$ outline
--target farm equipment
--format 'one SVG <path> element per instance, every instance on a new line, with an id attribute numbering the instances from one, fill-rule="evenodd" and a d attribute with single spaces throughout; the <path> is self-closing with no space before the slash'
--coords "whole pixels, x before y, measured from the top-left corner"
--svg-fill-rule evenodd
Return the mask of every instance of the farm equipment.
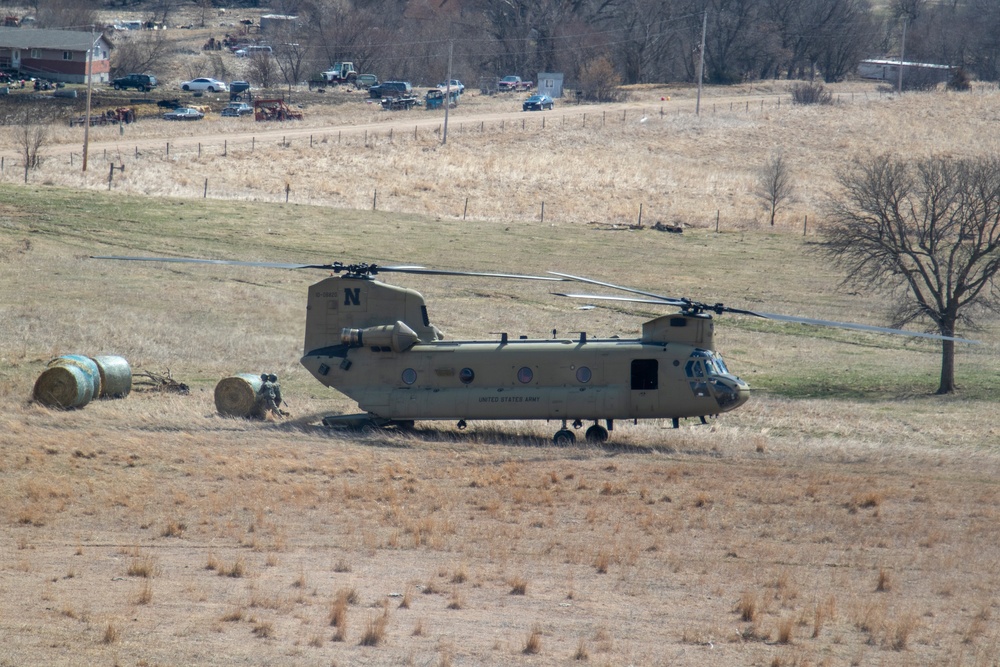
<path id="1" fill-rule="evenodd" d="M 435 88 L 428 91 L 425 96 L 425 108 L 428 110 L 444 108 L 443 107 L 446 94 L 444 90 Z M 449 96 L 449 105 L 452 109 L 457 106 L 460 93 L 458 89 L 451 89 Z"/>
<path id="2" fill-rule="evenodd" d="M 258 99 L 254 101 L 254 116 L 256 121 L 273 121 L 302 120 L 304 116 L 301 111 L 292 110 L 283 99 Z"/>
<path id="3" fill-rule="evenodd" d="M 90 117 L 90 126 L 102 126 L 118 124 L 120 123 L 129 124 L 135 121 L 135 111 L 127 107 L 121 107 L 114 109 L 109 109 L 102 114 L 92 114 Z M 86 125 L 87 121 L 87 116 L 81 116 L 70 119 L 70 127 Z"/>
<path id="4" fill-rule="evenodd" d="M 321 73 L 323 81 L 329 84 L 337 84 L 352 83 L 358 78 L 358 73 L 354 67 L 353 62 L 336 62 L 330 69 Z"/>
<path id="5" fill-rule="evenodd" d="M 409 110 L 414 106 L 420 105 L 420 101 L 416 96 L 412 95 L 403 95 L 392 97 L 388 97 L 382 98 L 381 103 L 383 110 L 395 111 L 398 110 Z"/>

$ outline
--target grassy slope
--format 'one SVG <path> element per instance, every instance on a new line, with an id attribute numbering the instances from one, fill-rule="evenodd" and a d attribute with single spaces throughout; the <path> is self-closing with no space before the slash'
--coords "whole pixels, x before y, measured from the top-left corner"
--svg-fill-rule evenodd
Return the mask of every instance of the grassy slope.
<path id="1" fill-rule="evenodd" d="M 609 449 L 549 447 L 553 423 L 474 424 L 463 434 L 441 423 L 410 436 L 332 437 L 309 425 L 323 412 L 352 409 L 298 369 L 305 288 L 319 275 L 232 267 L 136 265 L 89 260 L 91 254 L 169 254 L 298 262 L 340 259 L 535 273 L 553 269 L 677 295 L 774 311 L 876 323 L 888 299 L 839 293 L 839 277 L 796 232 L 687 230 L 684 235 L 617 231 L 566 223 L 460 221 L 293 205 L 150 198 L 89 191 L 4 186 L 0 188 L 0 394 L 8 408 L 0 423 L 0 573 L 5 586 L 0 606 L 0 664 L 554 664 L 587 653 L 592 664 L 994 664 L 998 655 L 996 551 L 999 509 L 994 388 L 998 369 L 995 325 L 981 334 L 986 345 L 960 351 L 960 397 L 927 397 L 936 384 L 937 348 L 931 344 L 720 317 L 717 342 L 733 369 L 767 392 L 706 428 L 667 429 L 660 423 L 619 424 Z M 587 330 L 592 336 L 634 332 L 650 312 L 628 306 L 582 312 L 529 283 L 392 276 L 427 296 L 432 319 L 452 337 Z M 123 354 L 141 369 L 167 370 L 195 388 L 189 398 L 140 394 L 61 414 L 26 403 L 33 380 L 49 357 L 68 352 Z M 210 390 L 223 374 L 268 368 L 280 375 L 296 419 L 283 424 L 247 423 L 215 417 Z M 342 640 L 329 622 L 339 590 L 355 591 Z M 377 647 L 358 645 L 369 622 L 385 613 L 389 624 Z M 537 629 L 541 654 L 521 652 Z M 527 595 L 510 594 L 523 581 Z"/>
<path id="2" fill-rule="evenodd" d="M 788 233 L 716 233 L 697 229 L 680 236 L 649 231 L 604 231 L 527 223 L 445 222 L 420 217 L 290 205 L 149 199 L 111 194 L 5 186 L 2 190 L 5 305 L 15 317 L 33 311 L 48 323 L 41 335 L 29 335 L 20 325 L 8 328 L 5 348 L 37 360 L 52 352 L 82 347 L 126 354 L 139 364 L 152 363 L 210 378 L 241 361 L 236 345 L 248 351 L 246 362 L 292 369 L 302 332 L 304 287 L 322 274 L 278 270 L 111 263 L 85 259 L 92 254 L 169 255 L 292 262 L 336 261 L 406 262 L 441 268 L 540 273 L 557 270 L 669 294 L 782 313 L 883 324 L 877 312 L 883 301 L 839 292 L 837 271 L 816 251 L 815 239 Z M 788 396 L 895 398 L 930 392 L 934 388 L 940 352 L 934 343 L 788 325 L 726 315 L 719 318 L 718 343 L 734 368 L 757 387 Z M 482 337 L 501 330 L 542 336 L 553 328 L 563 331 L 587 330 L 593 335 L 631 334 L 657 310 L 623 304 L 592 312 L 575 311 L 575 303 L 548 296 L 549 286 L 482 279 L 393 276 L 389 279 L 424 292 L 435 320 L 454 338 Z M 989 329 L 986 346 L 961 346 L 958 375 L 966 397 L 991 400 L 998 366 Z M 122 347 L 122 335 L 142 339 Z M 28 292 L 37 298 L 30 304 L 18 297 Z M 156 347 L 150 336 L 164 339 Z"/>

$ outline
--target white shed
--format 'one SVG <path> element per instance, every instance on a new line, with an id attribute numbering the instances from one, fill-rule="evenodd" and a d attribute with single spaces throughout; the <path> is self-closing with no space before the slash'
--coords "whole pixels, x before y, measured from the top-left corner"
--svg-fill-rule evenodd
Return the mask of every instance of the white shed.
<path id="1" fill-rule="evenodd" d="M 563 97 L 563 85 L 564 77 L 563 73 L 538 73 L 537 89 L 540 94 L 545 94 L 554 99 Z"/>

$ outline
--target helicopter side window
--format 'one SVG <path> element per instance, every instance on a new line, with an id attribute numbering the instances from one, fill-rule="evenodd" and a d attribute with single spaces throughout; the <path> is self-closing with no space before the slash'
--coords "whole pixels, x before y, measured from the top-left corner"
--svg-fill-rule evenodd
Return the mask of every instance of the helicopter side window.
<path id="1" fill-rule="evenodd" d="M 581 383 L 587 383 L 591 380 L 592 376 L 592 372 L 590 368 L 585 366 L 582 366 L 577 369 L 576 374 L 576 379 Z"/>
<path id="2" fill-rule="evenodd" d="M 658 388 L 658 361 L 655 359 L 636 359 L 631 362 L 631 390 L 654 390 Z"/>
<path id="3" fill-rule="evenodd" d="M 695 396 L 704 398 L 709 396 L 708 384 L 706 382 L 696 381 L 690 383 L 691 388 Z"/>
<path id="4" fill-rule="evenodd" d="M 417 377 L 417 372 L 411 368 L 406 368 L 402 373 L 401 378 L 403 382 L 407 385 L 412 385 L 416 381 Z"/>
<path id="5" fill-rule="evenodd" d="M 521 383 L 526 384 L 531 382 L 533 378 L 533 371 L 528 367 L 523 367 L 518 370 L 517 374 L 517 378 Z"/>
<path id="6" fill-rule="evenodd" d="M 459 373 L 459 377 L 460 381 L 464 384 L 468 384 L 472 383 L 475 377 L 474 371 L 470 368 L 465 367 L 461 369 Z"/>

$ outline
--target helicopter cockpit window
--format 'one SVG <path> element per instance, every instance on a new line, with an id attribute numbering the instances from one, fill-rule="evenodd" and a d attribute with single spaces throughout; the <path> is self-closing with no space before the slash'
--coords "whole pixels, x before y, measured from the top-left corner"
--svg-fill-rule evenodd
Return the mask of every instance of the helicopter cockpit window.
<path id="1" fill-rule="evenodd" d="M 699 378 L 704 377 L 704 372 L 701 361 L 690 359 L 685 366 L 685 372 L 688 377 L 697 377 Z"/>
<path id="2" fill-rule="evenodd" d="M 533 371 L 528 367 L 523 367 L 518 370 L 517 378 L 521 383 L 526 384 L 531 382 L 533 378 Z"/>
<path id="3" fill-rule="evenodd" d="M 408 385 L 412 385 L 416 381 L 417 377 L 417 372 L 411 368 L 406 368 L 402 373 L 401 378 L 404 383 Z"/>
<path id="4" fill-rule="evenodd" d="M 470 368 L 466 367 L 461 369 L 459 373 L 459 377 L 460 381 L 464 384 L 470 384 L 474 380 L 475 376 L 474 371 Z"/>
<path id="5" fill-rule="evenodd" d="M 592 376 L 592 372 L 590 368 L 585 366 L 582 366 L 577 369 L 576 374 L 576 379 L 581 383 L 587 383 L 591 380 Z"/>
<path id="6" fill-rule="evenodd" d="M 715 354 L 715 363 L 719 370 L 723 374 L 730 374 L 729 370 L 721 356 Z"/>

